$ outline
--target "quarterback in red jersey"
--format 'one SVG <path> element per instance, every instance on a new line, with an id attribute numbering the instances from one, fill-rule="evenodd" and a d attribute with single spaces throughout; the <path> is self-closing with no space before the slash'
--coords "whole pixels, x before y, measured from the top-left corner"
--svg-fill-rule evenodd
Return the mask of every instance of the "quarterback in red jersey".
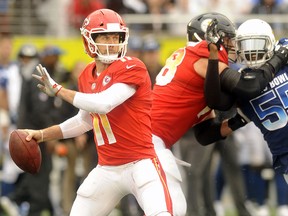
<path id="1" fill-rule="evenodd" d="M 128 36 L 128 29 L 120 16 L 114 11 L 107 9 L 101 9 L 92 13 L 84 20 L 81 30 L 86 53 L 96 60 L 87 65 L 78 78 L 79 92 L 67 89 L 56 83 L 49 75 L 46 69 L 38 64 L 37 69 L 40 75 L 32 75 L 41 82 L 37 87 L 50 96 L 57 96 L 69 102 L 79 109 L 79 113 L 75 116 L 58 125 L 40 130 L 26 130 L 28 133 L 27 140 L 34 138 L 39 142 L 55 139 L 69 138 L 77 136 L 93 129 L 95 143 L 97 148 L 99 161 L 97 166 L 90 173 L 78 189 L 76 198 L 71 209 L 70 216 L 107 216 L 125 195 L 133 194 L 147 216 L 172 216 L 172 204 L 166 181 L 166 177 L 156 155 L 152 141 L 151 120 L 150 113 L 152 101 L 151 81 L 146 67 L 139 59 L 126 56 Z"/>
<path id="2" fill-rule="evenodd" d="M 156 156 L 151 141 L 151 132 L 150 111 L 152 100 L 151 90 L 149 91 L 150 86 L 149 77 L 145 65 L 139 59 L 131 57 L 124 57 L 110 65 L 109 70 L 104 70 L 96 79 L 91 72 L 96 66 L 95 62 L 89 64 L 79 76 L 79 91 L 87 93 L 96 93 L 103 92 L 108 89 L 102 97 L 96 99 L 103 101 L 108 100 L 109 93 L 111 85 L 117 85 L 121 84 L 134 85 L 137 89 L 137 93 L 126 101 L 109 112 L 99 110 L 91 104 L 91 109 L 95 134 L 95 140 L 99 154 L 97 162 L 101 165 L 120 165 L 146 158 L 152 158 Z M 120 92 L 115 92 L 112 94 L 121 98 Z M 112 107 L 106 107 L 109 111 Z M 85 95 L 83 95 L 83 100 L 85 100 Z M 77 98 L 73 103 L 77 103 Z M 82 106 L 80 102 L 78 106 Z M 134 147 L 136 144 L 137 148 Z"/>

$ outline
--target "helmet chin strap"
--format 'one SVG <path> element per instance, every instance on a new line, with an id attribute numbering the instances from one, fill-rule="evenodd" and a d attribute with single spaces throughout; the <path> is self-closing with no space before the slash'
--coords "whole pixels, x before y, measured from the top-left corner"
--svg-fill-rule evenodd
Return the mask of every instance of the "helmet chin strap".
<path id="1" fill-rule="evenodd" d="M 101 61 L 102 63 L 106 64 L 110 64 L 116 60 L 118 59 L 118 55 L 116 54 L 112 54 L 114 55 L 98 55 L 97 59 Z"/>

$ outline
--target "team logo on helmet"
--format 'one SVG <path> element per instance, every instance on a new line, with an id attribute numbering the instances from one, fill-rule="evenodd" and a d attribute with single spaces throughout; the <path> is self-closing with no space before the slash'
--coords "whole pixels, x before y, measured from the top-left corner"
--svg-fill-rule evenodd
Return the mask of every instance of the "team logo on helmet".
<path id="1" fill-rule="evenodd" d="M 201 22 L 200 26 L 202 31 L 205 32 L 206 32 L 208 25 L 211 23 L 212 19 L 208 18 L 210 19 L 206 19 Z"/>
<path id="2" fill-rule="evenodd" d="M 86 28 L 89 24 L 90 22 L 90 18 L 85 18 L 85 20 L 83 22 L 82 28 Z"/>

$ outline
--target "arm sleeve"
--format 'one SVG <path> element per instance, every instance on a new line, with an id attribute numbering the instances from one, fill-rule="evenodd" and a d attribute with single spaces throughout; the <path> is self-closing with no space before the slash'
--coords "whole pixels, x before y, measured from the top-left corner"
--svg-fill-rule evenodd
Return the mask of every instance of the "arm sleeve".
<path id="1" fill-rule="evenodd" d="M 234 103 L 234 100 L 232 95 L 225 92 L 221 89 L 221 87 L 218 70 L 218 60 L 214 59 L 209 59 L 208 62 L 207 72 L 208 76 L 206 74 L 204 89 L 204 93 L 206 102 L 209 107 L 213 109 L 222 110 L 224 111 L 230 109 Z"/>
<path id="2" fill-rule="evenodd" d="M 225 69 L 221 74 L 220 80 L 222 88 L 230 92 L 238 97 L 245 99 L 250 99 L 255 97 L 259 95 L 261 91 L 265 88 L 274 77 L 274 76 L 282 67 L 286 65 L 287 60 L 286 59 L 281 52 L 276 52 L 273 57 L 260 67 L 256 69 L 252 69 L 249 71 L 244 71 L 240 74 L 235 71 L 231 69 Z"/>
<path id="3" fill-rule="evenodd" d="M 230 68 L 226 68 L 221 74 L 220 77 L 221 88 L 222 86 L 223 90 L 233 94 L 234 95 L 240 98 L 246 99 L 250 99 L 260 94 L 262 90 L 266 87 L 273 78 L 274 77 L 273 72 L 273 68 L 268 65 L 264 65 L 258 69 L 255 69 L 247 71 L 243 70 L 241 73 L 237 71 Z"/>
<path id="4" fill-rule="evenodd" d="M 240 98 L 248 99 L 252 98 L 256 96 L 267 86 L 269 82 L 273 79 L 274 69 L 270 64 L 266 64 L 258 69 L 251 70 L 248 72 L 239 72 L 230 68 L 224 69 L 222 73 L 219 75 L 217 68 L 209 65 L 214 63 L 209 59 L 207 70 L 205 82 L 205 92 L 204 90 L 206 101 L 210 108 L 219 109 L 219 103 L 227 103 L 222 98 L 228 97 L 224 94 L 227 93 Z M 219 85 L 220 82 L 221 88 Z"/>
<path id="5" fill-rule="evenodd" d="M 261 93 L 261 92 L 269 83 L 274 78 L 274 74 L 278 72 L 282 66 L 286 65 L 286 61 L 279 57 L 279 54 L 275 54 L 272 58 L 263 65 L 257 69 L 252 69 L 248 71 L 243 71 L 240 73 L 237 71 L 230 68 L 225 68 L 219 77 L 218 68 L 212 65 L 214 60 L 209 60 L 207 69 L 205 85 L 205 97 L 210 107 L 216 109 L 221 101 L 219 98 L 224 98 L 223 94 L 219 91 L 222 90 L 239 98 L 245 99 L 245 100 L 253 98 Z M 220 79 L 221 89 L 219 86 L 219 81 Z"/>
<path id="6" fill-rule="evenodd" d="M 89 131 L 93 128 L 92 125 L 92 120 L 90 115 L 88 112 L 81 110 L 79 110 L 78 114 L 73 117 L 69 119 L 68 119 L 59 125 L 61 129 L 63 136 L 64 139 L 75 137 L 76 137 L 83 134 L 88 131 Z"/>
<path id="7" fill-rule="evenodd" d="M 90 112 L 102 114 L 106 114 L 132 96 L 136 91 L 135 87 L 131 85 L 126 84 L 122 83 L 117 83 L 115 84 L 114 84 L 109 88 L 101 92 L 102 93 L 89 94 L 77 92 L 74 99 L 73 104 L 76 108 L 82 109 L 88 112 Z"/>

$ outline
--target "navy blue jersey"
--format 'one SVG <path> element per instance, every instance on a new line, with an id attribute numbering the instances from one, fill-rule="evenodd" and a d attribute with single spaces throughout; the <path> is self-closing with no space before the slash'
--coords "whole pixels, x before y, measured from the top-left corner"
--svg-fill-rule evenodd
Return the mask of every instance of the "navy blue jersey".
<path id="1" fill-rule="evenodd" d="M 255 124 L 261 131 L 269 147 L 274 159 L 280 155 L 288 154 L 288 90 L 288 66 L 285 66 L 277 73 L 275 77 L 263 91 L 259 96 L 252 99 L 248 101 L 239 101 L 239 107 L 248 118 L 255 123 Z"/>

